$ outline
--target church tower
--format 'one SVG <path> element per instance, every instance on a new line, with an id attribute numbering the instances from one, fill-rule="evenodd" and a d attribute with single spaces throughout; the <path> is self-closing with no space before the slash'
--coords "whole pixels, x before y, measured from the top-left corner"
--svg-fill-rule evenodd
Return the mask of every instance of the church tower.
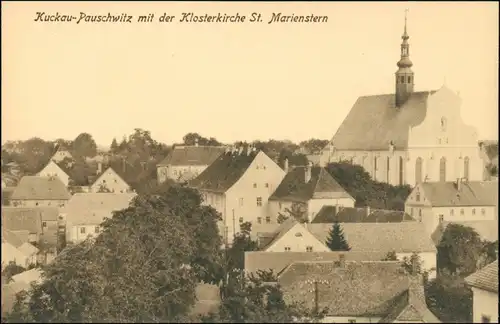
<path id="1" fill-rule="evenodd" d="M 396 107 L 401 107 L 407 100 L 413 91 L 414 89 L 414 74 L 411 68 L 413 64 L 409 57 L 409 45 L 408 41 L 409 37 L 407 33 L 407 18 L 406 14 L 408 10 L 406 10 L 405 15 L 405 19 L 404 32 L 402 36 L 401 53 L 401 57 L 397 64 L 399 68 L 395 74 L 396 80 Z"/>

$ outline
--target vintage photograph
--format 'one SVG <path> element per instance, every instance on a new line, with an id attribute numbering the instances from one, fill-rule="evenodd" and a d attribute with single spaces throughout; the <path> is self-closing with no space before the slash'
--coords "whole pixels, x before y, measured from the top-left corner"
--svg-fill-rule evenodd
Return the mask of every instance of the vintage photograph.
<path id="1" fill-rule="evenodd" d="M 2 151 L 1 155 L 2 323 L 498 323 L 498 72 L 499 4 L 495 2 L 91 2 L 2 1 Z"/>

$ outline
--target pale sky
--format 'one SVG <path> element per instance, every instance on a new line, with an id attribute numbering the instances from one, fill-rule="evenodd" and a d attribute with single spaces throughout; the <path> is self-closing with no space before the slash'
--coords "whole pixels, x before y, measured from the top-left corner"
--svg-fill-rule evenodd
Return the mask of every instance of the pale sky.
<path id="1" fill-rule="evenodd" d="M 113 137 L 120 138 L 138 128 L 150 130 L 154 139 L 167 143 L 179 142 L 186 133 L 195 132 L 227 142 L 243 140 L 289 139 L 296 142 L 310 138 L 330 139 L 359 96 L 394 92 L 394 76 L 399 58 L 405 8 L 409 8 L 408 27 L 411 59 L 414 65 L 416 91 L 438 89 L 445 82 L 448 87 L 459 92 L 463 100 L 462 115 L 466 122 L 476 127 L 481 138 L 498 139 L 498 3 L 461 3 L 457 2 L 361 3 L 220 3 L 125 2 L 121 3 L 2 2 L 2 140 L 24 140 L 35 136 L 50 140 L 58 138 L 73 139 L 81 132 L 91 133 L 99 145 L 109 145 Z M 253 12 L 262 13 L 263 23 L 159 23 L 158 18 L 165 12 L 180 18 L 182 12 L 239 14 L 249 16 Z M 37 11 L 80 16 L 81 11 L 89 15 L 126 13 L 134 16 L 134 23 L 43 23 L 34 21 Z M 267 23 L 273 12 L 301 15 L 327 15 L 329 22 L 320 24 Z M 137 23 L 137 16 L 155 13 L 154 23 Z"/>

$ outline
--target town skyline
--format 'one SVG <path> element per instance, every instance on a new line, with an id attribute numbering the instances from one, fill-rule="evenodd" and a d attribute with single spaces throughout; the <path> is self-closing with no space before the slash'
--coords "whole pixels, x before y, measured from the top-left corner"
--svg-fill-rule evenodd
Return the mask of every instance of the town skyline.
<path id="1" fill-rule="evenodd" d="M 39 137 L 49 141 L 61 138 L 71 140 L 84 131 L 91 134 L 99 146 L 109 146 L 113 138 L 120 139 L 137 128 L 148 130 L 154 139 L 167 144 L 179 143 L 186 133 L 193 132 L 225 142 L 277 139 L 298 142 L 312 138 L 331 139 L 359 96 L 392 93 L 403 28 L 405 7 L 409 9 L 408 28 L 411 58 L 414 64 L 416 91 L 439 89 L 443 84 L 460 93 L 462 118 L 476 128 L 481 139 L 498 139 L 497 57 L 489 54 L 498 49 L 498 3 L 477 3 L 447 4 L 443 3 L 347 4 L 300 4 L 196 4 L 196 12 L 260 12 L 267 17 L 273 12 L 329 15 L 329 23 L 310 25 L 301 24 L 223 25 L 179 25 L 163 26 L 159 23 L 122 25 L 84 25 L 38 24 L 33 21 L 34 13 L 41 10 L 50 11 L 52 4 L 9 3 L 4 6 L 4 40 L 4 82 L 2 86 L 2 142 Z M 139 8 L 127 3 L 111 4 L 105 3 L 98 11 L 125 11 L 138 15 L 149 10 L 154 13 L 193 11 L 188 4 L 171 3 L 167 5 L 145 4 Z M 79 11 L 97 11 L 91 3 L 84 3 Z M 57 4 L 57 11 L 72 10 L 69 4 Z M 78 36 L 79 42 L 69 41 Z"/>

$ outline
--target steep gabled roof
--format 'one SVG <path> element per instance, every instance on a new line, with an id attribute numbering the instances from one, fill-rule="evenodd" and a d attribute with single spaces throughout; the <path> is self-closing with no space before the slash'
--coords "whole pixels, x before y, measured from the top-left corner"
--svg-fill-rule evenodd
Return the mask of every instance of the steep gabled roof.
<path id="1" fill-rule="evenodd" d="M 245 252 L 245 270 L 249 273 L 254 273 L 259 270 L 272 270 L 274 274 L 278 275 L 286 267 L 295 262 L 302 262 L 323 261 L 334 262 L 339 261 L 340 255 L 344 255 L 346 261 L 380 261 L 387 255 L 383 252 L 378 253 L 368 252 L 340 252 L 336 251 L 328 252 L 276 252 L 252 251 L 250 252 Z"/>
<path id="2" fill-rule="evenodd" d="M 240 179 L 250 166 L 258 154 L 265 154 L 261 151 L 252 152 L 248 155 L 245 150 L 241 154 L 228 152 L 221 155 L 211 164 L 197 177 L 189 182 L 189 186 L 202 190 L 224 193 L 229 189 Z"/>
<path id="3" fill-rule="evenodd" d="M 296 167 L 286 174 L 285 178 L 283 180 L 272 195 L 270 196 L 269 200 L 283 200 L 303 202 L 316 198 L 318 199 L 323 198 L 327 199 L 330 198 L 334 199 L 339 198 L 352 198 L 324 168 L 316 166 L 311 168 L 311 179 L 306 183 L 306 175 L 305 177 L 307 167 Z"/>
<path id="4" fill-rule="evenodd" d="M 303 302 L 310 308 L 314 307 L 315 300 L 314 281 L 318 281 L 318 305 L 320 309 L 329 308 L 328 316 L 336 316 L 383 317 L 392 310 L 393 300 L 408 289 L 408 280 L 407 275 L 399 262 L 386 261 L 382 262 L 378 261 L 354 262 L 346 261 L 344 265 L 336 262 L 327 261 L 325 262 L 294 262 L 281 273 L 278 280 L 285 294 L 285 299 L 292 299 Z"/>
<path id="5" fill-rule="evenodd" d="M 378 209 L 358 208 L 334 206 L 324 205 L 312 221 L 312 223 L 332 223 L 336 221 L 342 223 L 383 223 L 392 222 L 415 221 L 412 217 L 403 211 Z"/>
<path id="6" fill-rule="evenodd" d="M 488 265 L 467 277 L 465 280 L 470 286 L 492 292 L 498 293 L 498 259 Z"/>
<path id="7" fill-rule="evenodd" d="M 395 94 L 388 94 L 364 96 L 358 98 L 348 115 L 338 129 L 331 142 L 334 147 L 339 150 L 387 150 L 392 140 L 392 142 L 396 149 L 406 149 L 408 146 L 409 129 L 418 125 L 425 119 L 427 107 L 427 98 L 436 91 L 413 92 L 407 101 L 401 108 L 395 108 Z"/>
<path id="8" fill-rule="evenodd" d="M 345 237 L 353 252 L 386 252 L 393 251 L 397 253 L 430 252 L 436 252 L 435 245 L 427 233 L 424 224 L 419 222 L 400 222 L 398 223 L 340 223 Z M 333 224 L 308 224 L 307 228 L 320 242 L 326 242 Z"/>
<path id="9" fill-rule="evenodd" d="M 10 200 L 67 200 L 70 198 L 70 194 L 62 181 L 56 177 L 23 176 L 18 185 L 12 194 Z"/>
<path id="10" fill-rule="evenodd" d="M 294 226 L 300 224 L 293 218 L 289 218 L 279 225 L 279 227 L 272 233 L 268 233 L 267 237 L 266 237 L 265 241 L 261 241 L 257 243 L 259 243 L 259 247 L 261 250 L 265 250 L 280 239 L 294 227 Z"/>
<path id="11" fill-rule="evenodd" d="M 19 208 L 19 210 L 15 207 L 2 207 L 2 229 L 4 229 L 15 232 L 18 231 L 29 231 L 29 233 L 42 233 L 42 212 L 34 210 L 30 208 Z"/>
<path id="12" fill-rule="evenodd" d="M 221 146 L 176 146 L 164 160 L 157 165 L 160 166 L 164 166 L 173 165 L 182 166 L 197 165 L 201 166 L 205 165 L 209 165 L 219 157 L 223 152 L 224 154 L 225 147 Z"/>
<path id="13" fill-rule="evenodd" d="M 463 206 L 494 206 L 498 204 L 498 182 L 494 181 L 468 181 L 462 182 L 459 190 L 456 182 L 429 182 L 421 183 L 421 187 L 425 194 L 425 196 L 430 202 L 433 207 L 449 207 L 454 206 L 458 207 Z"/>

